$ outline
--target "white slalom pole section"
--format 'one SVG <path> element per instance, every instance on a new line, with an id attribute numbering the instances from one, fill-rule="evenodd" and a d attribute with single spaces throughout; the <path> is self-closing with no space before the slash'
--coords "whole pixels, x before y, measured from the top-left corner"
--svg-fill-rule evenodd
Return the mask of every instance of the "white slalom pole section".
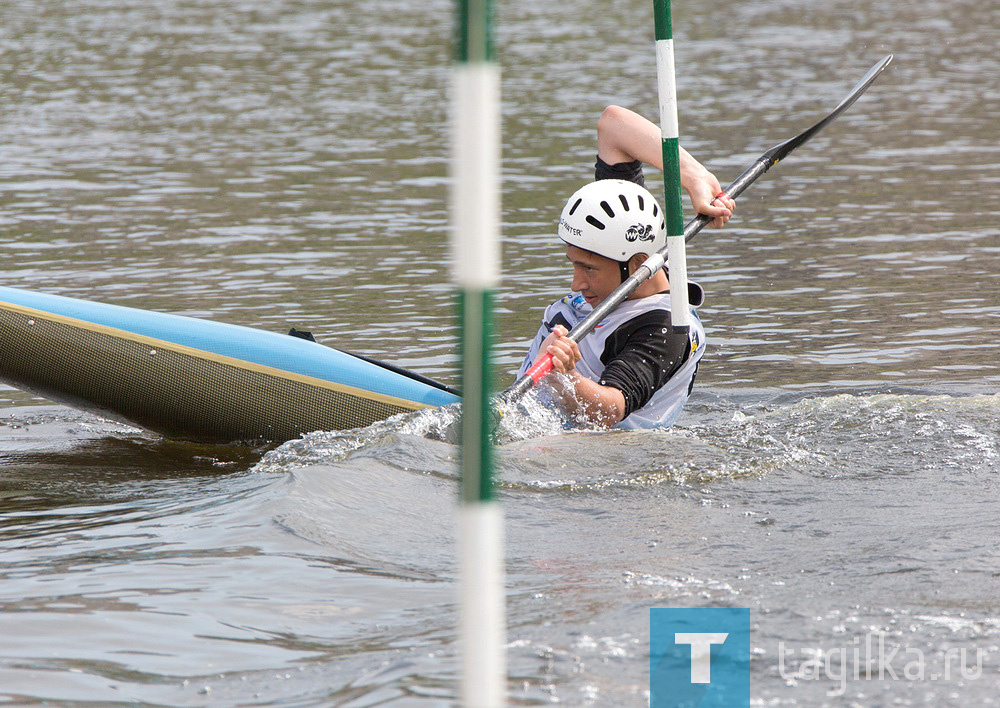
<path id="1" fill-rule="evenodd" d="M 499 281 L 500 245 L 500 132 L 499 71 L 492 59 L 490 31 L 490 0 L 460 0 L 457 4 L 459 22 L 452 106 L 453 131 L 451 189 L 451 240 L 455 283 L 459 290 L 462 349 L 461 496 L 458 525 L 459 583 L 459 640 L 461 656 L 460 703 L 467 708 L 499 708 L 506 703 L 504 548 L 502 509 L 494 496 L 492 476 L 490 353 L 492 294 Z"/>
<path id="2" fill-rule="evenodd" d="M 655 42 L 657 73 L 657 80 L 660 120 L 661 138 L 665 140 L 679 138 L 679 126 L 675 78 L 675 65 L 672 39 L 659 39 Z"/>
<path id="3" fill-rule="evenodd" d="M 656 22 L 656 53 L 661 135 L 663 150 L 664 203 L 667 217 L 668 273 L 671 297 L 671 317 L 674 327 L 689 327 L 691 323 L 688 293 L 688 285 L 680 177 L 679 134 L 675 73 L 674 50 L 669 0 L 654 0 L 654 14 Z"/>
<path id="4" fill-rule="evenodd" d="M 460 703 L 467 708 L 493 708 L 505 705 L 506 689 L 505 622 L 505 582 L 502 562 L 504 518 L 499 502 L 463 504 L 460 510 L 460 559 L 462 571 L 460 595 L 460 634 L 462 650 L 462 675 L 460 689 Z"/>
<path id="5" fill-rule="evenodd" d="M 493 63 L 480 62 L 459 64 L 454 70 L 453 101 L 452 109 L 453 125 L 451 205 L 452 217 L 453 278 L 458 287 L 489 290 L 495 288 L 499 280 L 500 249 L 499 234 L 500 206 L 499 180 L 500 132 L 499 99 L 499 69 Z"/>

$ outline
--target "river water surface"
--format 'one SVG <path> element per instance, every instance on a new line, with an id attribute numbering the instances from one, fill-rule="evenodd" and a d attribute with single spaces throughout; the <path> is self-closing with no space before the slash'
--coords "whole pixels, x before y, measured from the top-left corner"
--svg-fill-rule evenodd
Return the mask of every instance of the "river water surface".
<path id="1" fill-rule="evenodd" d="M 1000 114 L 997 2 L 882 3 L 871 0 L 763 0 L 717 7 L 678 4 L 674 11 L 682 142 L 726 183 L 767 148 L 799 132 L 830 110 L 877 59 L 895 53 L 891 68 L 853 109 L 747 191 L 726 230 L 705 232 L 689 245 L 689 272 L 705 286 L 708 349 L 692 400 L 675 430 L 654 432 L 561 432 L 558 418 L 544 412 L 509 423 L 497 456 L 507 529 L 509 695 L 516 705 L 642 706 L 648 702 L 649 607 L 749 607 L 753 614 L 752 694 L 756 705 L 974 706 L 1000 704 Z M 0 280 L 6 285 L 277 330 L 310 329 L 319 339 L 457 384 L 456 338 L 447 251 L 447 169 L 450 2 L 396 0 L 5 0 L 0 6 Z M 451 705 L 457 688 L 454 528 L 456 448 L 447 438 L 454 411 L 423 413 L 348 432 L 319 432 L 276 448 L 206 447 L 168 441 L 0 386 L 0 699 L 11 705 L 327 706 Z M 626 2 L 498 2 L 498 50 L 503 72 L 503 283 L 498 294 L 497 375 L 507 386 L 545 305 L 567 289 L 569 274 L 553 229 L 564 199 L 592 175 L 595 119 L 606 104 L 619 103 L 656 118 L 651 8 Z M 897 649 L 894 658 L 838 673 L 838 662 L 871 637 Z"/>

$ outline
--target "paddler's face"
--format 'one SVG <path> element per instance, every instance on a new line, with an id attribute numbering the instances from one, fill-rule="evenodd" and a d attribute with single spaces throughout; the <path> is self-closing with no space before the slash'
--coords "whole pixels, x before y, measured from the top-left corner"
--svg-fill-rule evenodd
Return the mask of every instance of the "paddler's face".
<path id="1" fill-rule="evenodd" d="M 583 294 L 589 304 L 596 307 L 614 291 L 621 283 L 621 272 L 618 262 L 586 250 L 581 249 L 571 245 L 567 245 L 566 250 L 567 257 L 573 266 L 573 278 L 571 288 Z"/>

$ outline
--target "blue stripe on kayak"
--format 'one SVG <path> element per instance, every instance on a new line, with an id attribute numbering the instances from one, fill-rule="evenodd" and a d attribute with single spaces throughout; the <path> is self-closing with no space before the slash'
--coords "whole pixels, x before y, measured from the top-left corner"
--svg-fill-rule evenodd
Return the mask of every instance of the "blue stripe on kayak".
<path id="1" fill-rule="evenodd" d="M 242 326 L 89 301 L 5 287 L 0 287 L 0 301 L 112 328 L 219 355 L 384 395 L 400 398 L 429 406 L 442 406 L 460 400 L 457 396 L 325 346 L 295 337 Z"/>

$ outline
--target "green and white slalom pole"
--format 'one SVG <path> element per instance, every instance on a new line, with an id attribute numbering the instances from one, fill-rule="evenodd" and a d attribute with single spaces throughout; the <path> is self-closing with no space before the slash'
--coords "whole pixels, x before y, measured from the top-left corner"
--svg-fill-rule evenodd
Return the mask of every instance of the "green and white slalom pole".
<path id="1" fill-rule="evenodd" d="M 671 318 L 675 331 L 686 331 L 690 329 L 691 319 L 689 305 L 680 173 L 679 135 L 671 9 L 670 0 L 654 0 L 655 39 L 663 166 L 664 198 L 667 232 L 667 265 L 671 297 Z"/>
<path id="2" fill-rule="evenodd" d="M 459 632 L 462 657 L 460 688 L 460 703 L 466 707 L 489 708 L 505 704 L 506 683 L 503 548 L 503 516 L 493 488 L 490 425 L 490 351 L 492 294 L 499 281 L 500 151 L 499 70 L 493 59 L 491 0 L 458 0 L 452 115 L 451 240 L 455 282 L 459 289 L 463 400 L 461 420 L 461 501 L 459 514 L 460 620 Z"/>

